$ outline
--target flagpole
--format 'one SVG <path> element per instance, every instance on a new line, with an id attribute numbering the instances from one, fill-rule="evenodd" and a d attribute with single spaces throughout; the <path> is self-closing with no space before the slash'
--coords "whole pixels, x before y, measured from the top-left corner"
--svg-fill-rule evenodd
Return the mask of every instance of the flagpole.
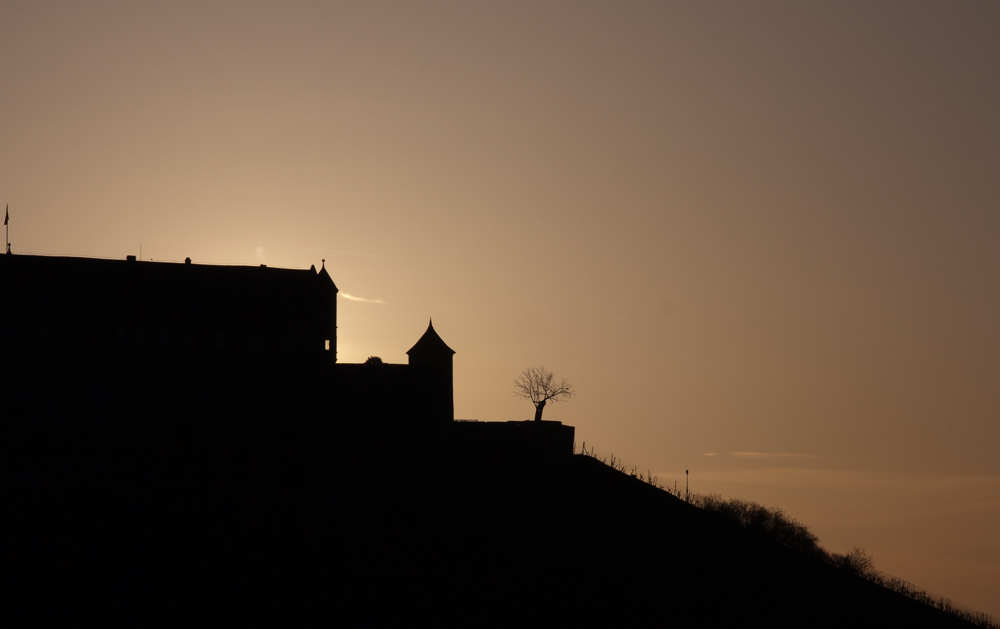
<path id="1" fill-rule="evenodd" d="M 7 203 L 5 211 L 5 220 L 4 222 L 6 234 L 6 253 L 10 255 L 9 230 L 9 203 Z"/>

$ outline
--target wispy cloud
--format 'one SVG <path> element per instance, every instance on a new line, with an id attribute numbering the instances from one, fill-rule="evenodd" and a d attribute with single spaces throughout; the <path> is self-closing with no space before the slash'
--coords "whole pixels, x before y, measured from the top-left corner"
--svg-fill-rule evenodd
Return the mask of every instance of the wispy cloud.
<path id="1" fill-rule="evenodd" d="M 716 456 L 717 454 L 718 453 L 711 452 L 709 453 L 705 453 L 701 455 L 703 456 Z"/>
<path id="2" fill-rule="evenodd" d="M 913 524 L 915 518 L 924 518 L 928 521 L 974 513 L 983 514 L 982 519 L 963 522 L 962 527 L 997 527 L 1000 523 L 1000 475 L 954 474 L 818 469 L 791 467 L 752 466 L 748 469 L 704 469 L 691 476 L 697 479 L 698 493 L 716 493 L 750 499 L 792 510 L 802 509 L 816 514 L 807 524 L 835 526 L 897 527 L 902 523 Z M 683 470 L 657 472 L 661 478 L 684 478 Z M 995 557 L 1000 557 L 1000 543 L 991 542 Z M 845 539 L 838 545 L 849 548 L 849 540 Z M 829 535 L 841 535 L 840 530 L 834 530 Z"/>
<path id="3" fill-rule="evenodd" d="M 790 459 L 813 458 L 818 458 L 818 455 L 795 453 L 775 453 L 753 452 L 731 452 L 729 456 L 744 458 L 767 459 Z"/>
<path id="4" fill-rule="evenodd" d="M 380 299 L 371 299 L 363 297 L 354 296 L 347 293 L 341 292 L 337 293 L 342 297 L 351 301 L 366 303 L 379 304 L 385 305 L 387 303 Z"/>

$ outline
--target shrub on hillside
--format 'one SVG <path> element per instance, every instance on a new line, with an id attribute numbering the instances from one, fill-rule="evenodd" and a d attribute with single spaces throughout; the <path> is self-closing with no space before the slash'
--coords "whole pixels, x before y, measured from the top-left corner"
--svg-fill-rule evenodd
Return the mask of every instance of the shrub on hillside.
<path id="1" fill-rule="evenodd" d="M 874 558 L 863 549 L 856 546 L 854 549 L 844 555 L 833 553 L 830 558 L 833 564 L 866 579 L 878 582 L 878 571 L 875 569 Z"/>
<path id="2" fill-rule="evenodd" d="M 818 544 L 818 538 L 809 531 L 807 527 L 787 515 L 779 508 L 773 508 L 749 501 L 736 498 L 724 499 L 716 494 L 700 496 L 695 499 L 696 504 L 706 510 L 715 512 L 732 521 L 736 522 L 743 528 L 782 545 L 806 554 L 826 558 L 827 554 Z"/>

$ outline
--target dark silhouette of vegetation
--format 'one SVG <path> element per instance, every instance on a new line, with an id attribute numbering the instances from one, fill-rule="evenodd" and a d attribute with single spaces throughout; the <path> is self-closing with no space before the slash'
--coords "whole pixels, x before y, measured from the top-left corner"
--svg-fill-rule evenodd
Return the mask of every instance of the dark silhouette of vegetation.
<path id="1" fill-rule="evenodd" d="M 564 378 L 558 382 L 554 380 L 554 375 L 543 366 L 526 368 L 514 382 L 514 392 L 515 396 L 531 401 L 535 407 L 534 421 L 541 421 L 544 408 L 548 402 L 556 403 L 561 399 L 571 397 L 574 393 L 572 385 Z"/>
<path id="2" fill-rule="evenodd" d="M 692 505 L 716 514 L 761 538 L 781 545 L 818 562 L 831 565 L 855 576 L 883 587 L 888 590 L 932 607 L 979 627 L 990 629 L 1000 629 L 1000 623 L 989 614 L 955 603 L 946 597 L 935 595 L 905 580 L 883 573 L 876 569 L 874 557 L 862 548 L 856 547 L 844 554 L 832 553 L 820 547 L 816 536 L 804 525 L 790 517 L 781 508 L 769 507 L 751 501 L 734 498 L 724 499 L 717 494 L 703 495 L 694 494 L 686 498 Z M 600 454 L 583 444 L 582 454 L 593 458 L 617 471 L 655 487 L 677 498 L 682 498 L 682 492 L 661 485 L 658 478 L 648 471 L 643 475 L 636 466 L 630 467 L 612 454 Z"/>
<path id="3" fill-rule="evenodd" d="M 831 563 L 861 577 L 872 581 L 878 575 L 878 571 L 875 569 L 874 558 L 861 547 L 856 547 L 849 552 L 845 554 L 830 553 L 829 557 Z"/>
<path id="4" fill-rule="evenodd" d="M 724 499 L 716 494 L 704 496 L 696 496 L 692 503 L 706 510 L 718 513 L 727 519 L 736 522 L 743 528 L 765 538 L 804 554 L 825 558 L 826 553 L 818 544 L 818 538 L 809 531 L 807 527 L 790 517 L 780 508 L 765 506 L 754 502 L 736 498 Z"/>
<path id="5" fill-rule="evenodd" d="M 364 362 L 365 365 L 379 365 L 383 364 L 383 360 L 377 356 L 369 356 Z"/>
<path id="6" fill-rule="evenodd" d="M 859 577 L 963 619 L 975 625 L 989 629 L 1000 629 L 1000 624 L 989 615 L 954 603 L 949 599 L 931 594 L 904 580 L 882 573 L 875 568 L 874 556 L 858 546 L 845 554 L 831 553 L 819 546 L 817 537 L 803 525 L 785 514 L 780 508 L 768 507 L 750 501 L 733 498 L 726 500 L 715 494 L 707 496 L 696 496 L 692 502 L 706 510 L 721 514 L 727 519 L 738 523 L 745 529 L 765 538 L 806 555 L 822 560 Z"/>
<path id="7" fill-rule="evenodd" d="M 864 578 L 889 590 L 920 602 L 962 619 L 976 626 L 988 629 L 1000 629 L 1000 621 L 989 614 L 953 602 L 949 598 L 933 594 L 905 580 L 872 569 Z"/>

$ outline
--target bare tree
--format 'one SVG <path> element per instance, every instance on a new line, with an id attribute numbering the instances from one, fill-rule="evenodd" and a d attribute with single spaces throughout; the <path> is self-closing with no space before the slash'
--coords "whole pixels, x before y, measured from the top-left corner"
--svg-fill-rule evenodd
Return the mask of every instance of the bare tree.
<path id="1" fill-rule="evenodd" d="M 514 382 L 514 392 L 515 396 L 531 401 L 535 407 L 534 421 L 541 421 L 543 410 L 548 401 L 554 403 L 563 398 L 569 398 L 574 394 L 573 386 L 564 379 L 556 383 L 553 374 L 542 366 L 526 368 Z"/>

